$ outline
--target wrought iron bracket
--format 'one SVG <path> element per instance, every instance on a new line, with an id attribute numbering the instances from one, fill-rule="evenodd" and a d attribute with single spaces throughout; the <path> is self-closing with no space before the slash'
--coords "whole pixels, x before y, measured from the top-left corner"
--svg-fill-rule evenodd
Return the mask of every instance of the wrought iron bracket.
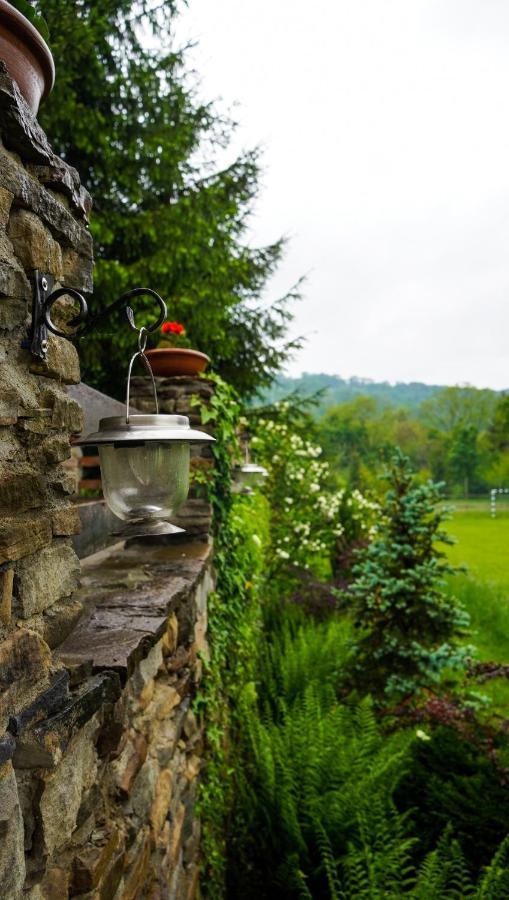
<path id="1" fill-rule="evenodd" d="M 22 347 L 29 349 L 32 355 L 42 360 L 47 360 L 48 344 L 48 332 L 69 339 L 90 333 L 107 320 L 111 314 L 124 307 L 130 327 L 136 331 L 141 331 L 135 324 L 133 311 L 128 302 L 138 296 L 151 296 L 159 305 L 159 315 L 155 324 L 142 328 L 145 333 L 153 332 L 161 326 L 167 315 L 166 304 L 159 294 L 149 288 L 136 288 L 123 294 L 99 314 L 93 316 L 89 312 L 88 305 L 83 295 L 75 289 L 64 287 L 53 290 L 55 280 L 52 275 L 35 270 L 33 274 L 32 321 L 28 338 L 22 342 Z M 58 328 L 51 319 L 51 310 L 54 303 L 64 296 L 72 298 L 79 304 L 79 313 L 65 325 L 77 329 L 72 335 Z"/>

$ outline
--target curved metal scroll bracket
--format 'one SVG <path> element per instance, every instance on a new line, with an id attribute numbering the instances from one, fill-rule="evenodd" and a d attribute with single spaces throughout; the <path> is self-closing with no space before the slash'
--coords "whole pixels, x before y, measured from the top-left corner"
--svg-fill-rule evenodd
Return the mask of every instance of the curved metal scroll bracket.
<path id="1" fill-rule="evenodd" d="M 119 309 L 124 308 L 131 328 L 136 331 L 141 331 L 135 324 L 133 311 L 129 301 L 139 296 L 148 296 L 153 298 L 159 306 L 159 315 L 156 321 L 150 326 L 142 328 L 145 333 L 150 333 L 158 329 L 166 319 L 167 313 L 166 304 L 159 294 L 150 288 L 135 288 L 123 294 L 98 315 L 90 315 L 87 303 L 83 295 L 75 289 L 63 287 L 53 291 L 54 278 L 37 270 L 34 273 L 34 285 L 32 307 L 32 324 L 28 341 L 24 341 L 22 345 L 38 358 L 43 360 L 47 359 L 48 341 L 48 332 L 68 339 L 84 335 L 93 331 Z M 51 311 L 53 304 L 66 295 L 79 303 L 80 313 L 67 323 L 68 327 L 79 329 L 72 336 L 61 330 L 52 322 Z"/>

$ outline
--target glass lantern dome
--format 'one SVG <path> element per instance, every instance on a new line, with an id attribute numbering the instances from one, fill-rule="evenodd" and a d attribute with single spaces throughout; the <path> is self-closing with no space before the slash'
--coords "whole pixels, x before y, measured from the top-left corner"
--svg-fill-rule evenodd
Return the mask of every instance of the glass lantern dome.
<path id="1" fill-rule="evenodd" d="M 189 488 L 190 444 L 194 442 L 206 442 L 215 440 L 209 435 L 191 428 L 186 416 L 158 414 L 154 415 L 133 415 L 100 419 L 98 431 L 81 439 L 76 443 L 98 445 L 104 497 L 110 510 L 128 525 L 120 534 L 127 536 L 175 533 L 182 530 L 168 521 L 186 501 Z"/>
<path id="2" fill-rule="evenodd" d="M 262 466 L 247 461 L 244 465 L 236 467 L 234 471 L 233 493 L 252 493 L 253 488 L 259 486 L 268 476 L 267 470 Z"/>

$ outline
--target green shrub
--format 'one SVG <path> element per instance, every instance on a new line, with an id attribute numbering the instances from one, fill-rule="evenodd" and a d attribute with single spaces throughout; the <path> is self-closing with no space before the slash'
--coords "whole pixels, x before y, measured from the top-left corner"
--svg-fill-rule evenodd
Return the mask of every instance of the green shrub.
<path id="1" fill-rule="evenodd" d="M 413 818 L 419 838 L 420 857 L 432 849 L 448 824 L 454 823 L 454 833 L 473 873 L 477 873 L 489 862 L 500 843 L 509 831 L 509 788 L 505 775 L 501 773 L 488 755 L 453 729 L 444 726 L 432 730 L 429 741 L 417 741 L 411 746 L 407 770 L 396 793 L 396 800 L 399 810 L 413 810 Z"/>
<path id="2" fill-rule="evenodd" d="M 408 460 L 398 451 L 394 456 L 387 478 L 390 484 L 382 508 L 378 531 L 354 572 L 355 578 L 350 590 L 353 598 L 355 622 L 358 632 L 352 669 L 352 680 L 362 692 L 371 692 L 378 698 L 393 701 L 409 697 L 429 687 L 437 688 L 445 670 L 463 669 L 470 649 L 459 644 L 459 639 L 464 637 L 469 621 L 468 616 L 455 599 L 445 594 L 445 576 L 454 572 L 439 547 L 440 543 L 448 544 L 453 541 L 442 528 L 444 511 L 438 507 L 440 500 L 440 486 L 432 483 L 420 484 L 416 481 Z"/>

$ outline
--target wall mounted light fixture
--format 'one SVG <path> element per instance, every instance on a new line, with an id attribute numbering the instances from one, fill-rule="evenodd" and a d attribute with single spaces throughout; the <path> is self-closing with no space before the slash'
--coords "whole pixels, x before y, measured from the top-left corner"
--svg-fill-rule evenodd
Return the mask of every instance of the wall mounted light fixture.
<path id="1" fill-rule="evenodd" d="M 234 478 L 232 489 L 234 493 L 241 493 L 248 494 L 252 493 L 254 488 L 260 485 L 268 476 L 268 472 L 266 468 L 250 461 L 249 446 L 246 442 L 245 451 L 245 461 L 243 465 L 235 467 L 233 472 Z"/>
<path id="2" fill-rule="evenodd" d="M 159 414 L 156 384 L 145 350 L 149 333 L 159 328 L 167 316 L 166 304 L 154 290 L 139 287 L 124 294 L 97 316 L 91 317 L 84 297 L 77 291 L 65 287 L 52 291 L 52 277 L 35 271 L 32 326 L 28 346 L 34 356 L 45 360 L 48 347 L 47 339 L 48 331 L 59 336 L 69 338 L 67 334 L 56 327 L 51 318 L 51 308 L 62 296 L 69 296 L 79 303 L 80 313 L 67 324 L 74 328 L 84 325 L 79 334 L 91 331 L 117 310 L 124 306 L 130 328 L 138 333 L 138 349 L 133 355 L 128 366 L 125 415 L 100 419 L 99 430 L 76 441 L 78 445 L 98 445 L 104 496 L 109 509 L 126 524 L 119 533 L 123 537 L 146 535 L 174 534 L 183 530 L 168 521 L 185 502 L 189 491 L 190 444 L 214 441 L 211 435 L 191 428 L 187 416 Z M 151 380 L 154 396 L 155 414 L 130 414 L 130 384 L 133 365 L 138 358 L 143 363 Z M 137 328 L 129 301 L 140 295 L 152 296 L 157 302 L 161 311 L 153 326 Z"/>

